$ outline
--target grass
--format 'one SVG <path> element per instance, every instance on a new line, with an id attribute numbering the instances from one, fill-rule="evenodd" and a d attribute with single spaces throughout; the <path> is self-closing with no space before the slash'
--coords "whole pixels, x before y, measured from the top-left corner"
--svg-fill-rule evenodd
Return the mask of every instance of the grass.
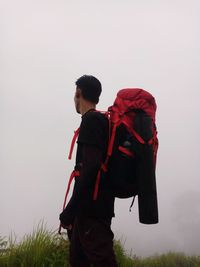
<path id="1" fill-rule="evenodd" d="M 10 235 L 8 239 L 0 237 L 0 267 L 69 267 L 68 258 L 68 251 L 69 244 L 66 236 L 60 236 L 55 232 L 47 230 L 44 224 L 39 224 L 37 228 L 29 235 L 25 235 L 21 242 L 17 243 L 14 235 Z M 189 256 L 179 253 L 169 253 L 157 256 L 147 257 L 149 258 L 140 258 L 135 256 L 127 255 L 120 241 L 115 241 L 114 247 L 119 267 L 200 267 L 200 257 L 196 256 Z"/>
<path id="2" fill-rule="evenodd" d="M 30 234 L 25 236 L 20 243 L 17 243 L 15 238 L 11 235 L 8 240 L 1 238 L 0 241 L 0 267 L 54 267 L 68 267 L 68 248 L 69 244 L 66 239 L 62 237 L 55 232 L 47 230 L 43 224 L 41 224 Z"/>

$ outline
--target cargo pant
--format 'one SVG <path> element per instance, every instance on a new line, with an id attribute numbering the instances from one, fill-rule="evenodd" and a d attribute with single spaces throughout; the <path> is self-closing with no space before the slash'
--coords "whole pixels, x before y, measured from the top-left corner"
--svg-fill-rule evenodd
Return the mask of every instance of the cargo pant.
<path id="1" fill-rule="evenodd" d="M 117 267 L 117 265 L 113 248 L 113 238 L 114 236 L 111 230 L 111 219 L 100 219 L 94 218 L 83 217 L 79 218 L 76 218 L 72 230 L 67 232 L 70 240 L 70 252 L 69 250 L 70 258 L 70 266 L 73 267 Z"/>

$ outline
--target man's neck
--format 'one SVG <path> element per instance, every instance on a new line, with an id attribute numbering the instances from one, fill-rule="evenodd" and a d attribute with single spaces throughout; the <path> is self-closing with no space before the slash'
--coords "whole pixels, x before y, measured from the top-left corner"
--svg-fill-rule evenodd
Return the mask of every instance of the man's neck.
<path id="1" fill-rule="evenodd" d="M 82 117 L 84 114 L 90 110 L 94 110 L 93 109 L 95 110 L 96 109 L 96 105 L 94 104 L 85 104 L 87 105 L 82 105 L 81 110 L 80 109 Z"/>

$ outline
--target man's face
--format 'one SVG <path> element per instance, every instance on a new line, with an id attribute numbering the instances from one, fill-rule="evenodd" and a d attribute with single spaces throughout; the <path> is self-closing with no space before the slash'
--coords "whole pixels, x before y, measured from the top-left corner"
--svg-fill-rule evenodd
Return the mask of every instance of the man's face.
<path id="1" fill-rule="evenodd" d="M 75 108 L 78 114 L 79 113 L 80 115 L 80 99 L 81 93 L 80 89 L 76 88 L 76 91 L 74 97 Z"/>

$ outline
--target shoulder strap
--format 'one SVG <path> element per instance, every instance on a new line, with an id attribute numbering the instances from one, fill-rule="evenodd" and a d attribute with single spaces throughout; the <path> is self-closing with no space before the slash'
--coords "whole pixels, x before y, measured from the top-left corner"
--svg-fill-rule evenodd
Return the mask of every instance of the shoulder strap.
<path id="1" fill-rule="evenodd" d="M 80 131 L 80 126 L 78 129 L 74 131 L 74 135 L 71 143 L 70 151 L 68 157 L 69 160 L 71 160 L 74 147 L 75 143 Z"/>

